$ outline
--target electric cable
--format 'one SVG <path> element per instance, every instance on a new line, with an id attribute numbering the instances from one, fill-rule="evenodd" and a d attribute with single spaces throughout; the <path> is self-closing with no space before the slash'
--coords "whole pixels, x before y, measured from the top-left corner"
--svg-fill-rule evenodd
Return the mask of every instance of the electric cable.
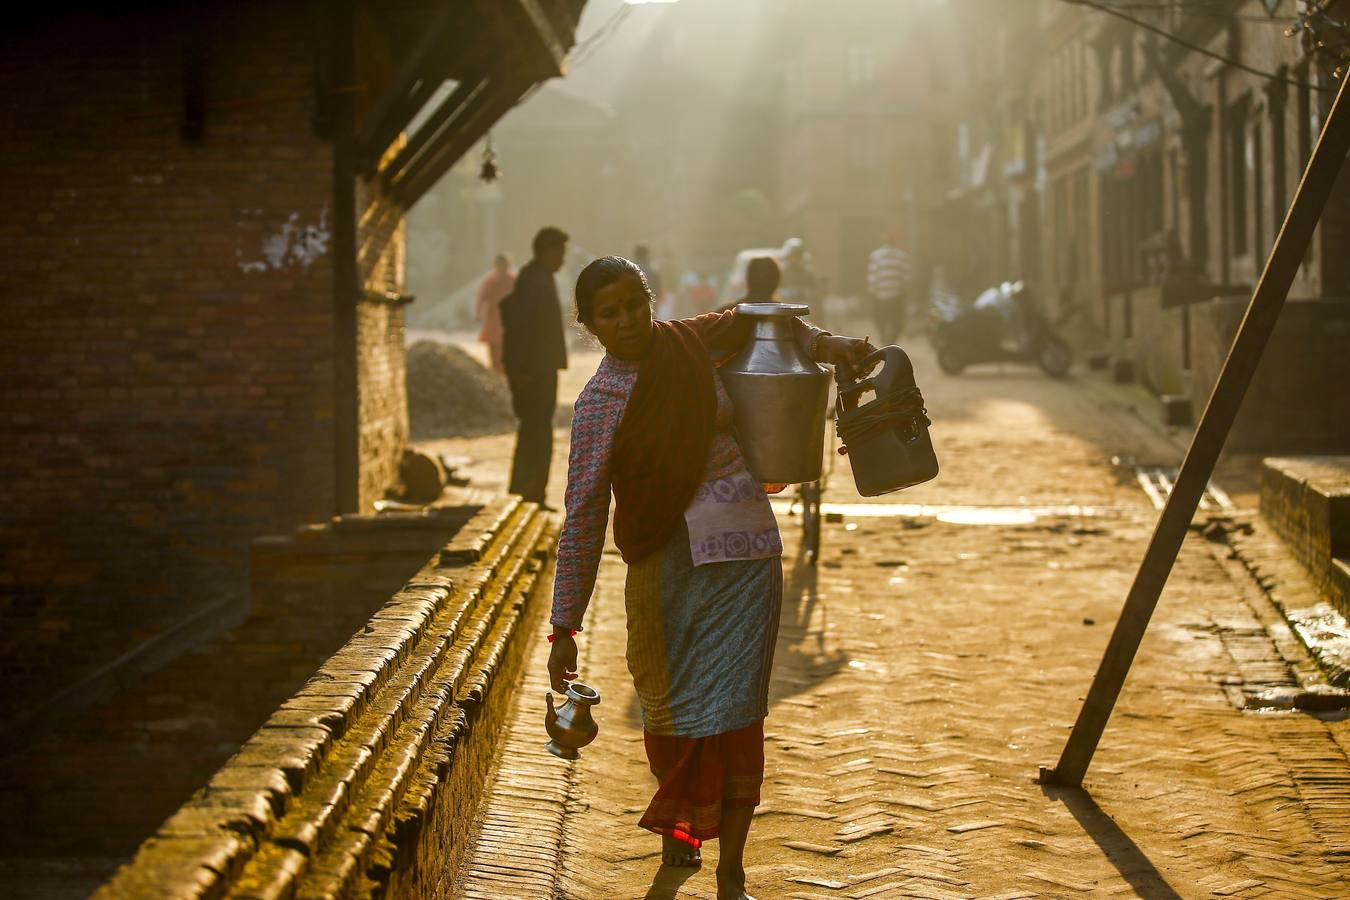
<path id="1" fill-rule="evenodd" d="M 624 2 L 621 7 L 594 31 L 584 39 L 578 42 L 571 51 L 570 65 L 573 69 L 583 61 L 615 34 L 635 8 L 630 3 Z"/>
<path id="2" fill-rule="evenodd" d="M 1222 3 L 1204 2 L 1187 3 L 1182 0 L 1158 0 L 1158 2 L 1141 2 L 1141 0 L 1124 0 L 1117 2 L 1106 1 L 1106 5 L 1118 10 L 1163 12 L 1174 11 L 1181 15 L 1189 17 L 1247 21 L 1260 24 L 1291 24 L 1299 22 L 1300 18 L 1296 16 L 1282 16 L 1226 12 L 1221 10 Z"/>
<path id="3" fill-rule="evenodd" d="M 1312 84 L 1272 72 L 1262 70 L 1226 56 L 1201 45 L 1189 41 L 1162 28 L 1130 15 L 1114 7 L 1092 0 L 1061 0 L 1063 3 L 1087 7 L 1116 17 L 1202 55 L 1228 64 L 1240 70 L 1265 78 L 1297 87 L 1320 92 L 1330 92 L 1332 88 Z"/>

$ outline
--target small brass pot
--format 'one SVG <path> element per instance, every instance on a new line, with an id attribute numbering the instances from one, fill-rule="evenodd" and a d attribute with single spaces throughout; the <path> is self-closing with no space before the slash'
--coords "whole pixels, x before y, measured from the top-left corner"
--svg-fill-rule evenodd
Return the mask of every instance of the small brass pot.
<path id="1" fill-rule="evenodd" d="M 567 701 L 555 710 L 552 691 L 546 694 L 547 710 L 545 720 L 546 730 L 551 739 L 546 745 L 548 751 L 559 758 L 574 760 L 579 758 L 579 750 L 593 741 L 598 733 L 598 726 L 591 714 L 591 707 L 601 702 L 597 690 L 579 682 L 572 682 L 567 687 L 565 694 Z"/>

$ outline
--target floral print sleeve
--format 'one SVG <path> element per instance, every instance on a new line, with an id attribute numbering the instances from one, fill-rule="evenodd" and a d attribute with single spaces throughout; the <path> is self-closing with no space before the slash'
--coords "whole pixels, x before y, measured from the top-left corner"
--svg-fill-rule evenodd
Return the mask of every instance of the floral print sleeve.
<path id="1" fill-rule="evenodd" d="M 594 587 L 605 540 L 611 492 L 610 463 L 614 437 L 622 420 L 627 401 L 636 380 L 637 368 L 606 357 L 575 403 L 572 421 L 564 523 L 559 540 L 551 622 L 555 626 L 579 630 Z"/>

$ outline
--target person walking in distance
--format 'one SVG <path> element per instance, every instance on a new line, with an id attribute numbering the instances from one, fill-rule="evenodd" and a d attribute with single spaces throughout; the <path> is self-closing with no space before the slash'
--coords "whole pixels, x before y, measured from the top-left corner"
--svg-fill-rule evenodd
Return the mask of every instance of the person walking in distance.
<path id="1" fill-rule="evenodd" d="M 741 303 L 771 303 L 777 300 L 776 294 L 781 278 L 781 270 L 776 260 L 768 255 L 751 259 L 748 263 L 745 276 L 746 292 L 744 296 L 720 307 L 715 311 L 724 312 L 732 310 Z"/>
<path id="2" fill-rule="evenodd" d="M 499 253 L 494 259 L 493 268 L 480 279 L 476 301 L 476 318 L 483 323 L 478 340 L 487 345 L 491 370 L 501 374 L 506 373 L 502 361 L 502 322 L 499 304 L 512 290 L 517 275 L 511 270 L 509 257 Z"/>
<path id="3" fill-rule="evenodd" d="M 533 259 L 519 270 L 513 291 L 500 303 L 503 327 L 503 362 L 512 396 L 513 411 L 519 421 L 516 447 L 513 459 L 509 491 L 544 506 L 552 456 L 554 410 L 557 402 L 558 371 L 567 367 L 567 353 L 560 302 L 554 277 L 563 265 L 569 236 L 557 227 L 542 227 L 533 240 Z"/>
<path id="4" fill-rule="evenodd" d="M 905 329 L 910 275 L 910 264 L 908 255 L 894 245 L 892 237 L 888 234 L 883 237 L 881 245 L 870 254 L 868 263 L 867 284 L 878 334 L 882 343 L 898 338 Z"/>

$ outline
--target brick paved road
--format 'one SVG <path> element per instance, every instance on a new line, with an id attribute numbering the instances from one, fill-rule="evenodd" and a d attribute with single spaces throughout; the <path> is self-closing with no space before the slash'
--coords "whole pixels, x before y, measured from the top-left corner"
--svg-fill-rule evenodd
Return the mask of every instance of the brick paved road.
<path id="1" fill-rule="evenodd" d="M 1142 896 L 1344 896 L 1350 869 L 1350 769 L 1343 749 L 1346 725 L 1296 713 L 1243 713 L 1230 706 L 1231 687 L 1244 676 L 1279 680 L 1281 666 L 1245 599 L 1251 591 L 1201 538 L 1188 542 L 1089 777 L 1089 794 L 1049 791 L 1032 782 L 1038 764 L 1055 760 L 1101 653 L 1155 517 L 1140 491 L 1108 463 L 1113 452 L 1166 463 L 1177 453 L 1102 392 L 1012 369 L 945 380 L 919 359 L 945 472 L 937 482 L 904 494 L 907 503 L 1093 504 L 1092 515 L 1044 517 L 1011 527 L 958 525 L 936 520 L 862 517 L 828 525 L 819 569 L 797 562 L 794 522 L 786 519 L 788 586 L 768 723 L 768 784 L 748 850 L 750 885 L 759 898 Z M 650 793 L 637 712 L 625 666 L 621 562 L 608 556 L 582 641 L 583 677 L 602 691 L 601 736 L 576 765 L 564 765 L 538 751 L 541 678 L 536 674 L 520 697 L 513 758 L 499 783 L 495 829 L 530 834 L 538 875 L 562 849 L 556 891 L 567 898 L 712 897 L 716 845 L 709 846 L 704 870 L 689 877 L 660 869 L 656 839 L 634 825 Z M 540 877 L 517 879 L 484 848 L 466 897 L 548 896 Z M 842 472 L 830 499 L 853 499 Z M 533 651 L 540 667 L 547 647 L 540 639 Z"/>

